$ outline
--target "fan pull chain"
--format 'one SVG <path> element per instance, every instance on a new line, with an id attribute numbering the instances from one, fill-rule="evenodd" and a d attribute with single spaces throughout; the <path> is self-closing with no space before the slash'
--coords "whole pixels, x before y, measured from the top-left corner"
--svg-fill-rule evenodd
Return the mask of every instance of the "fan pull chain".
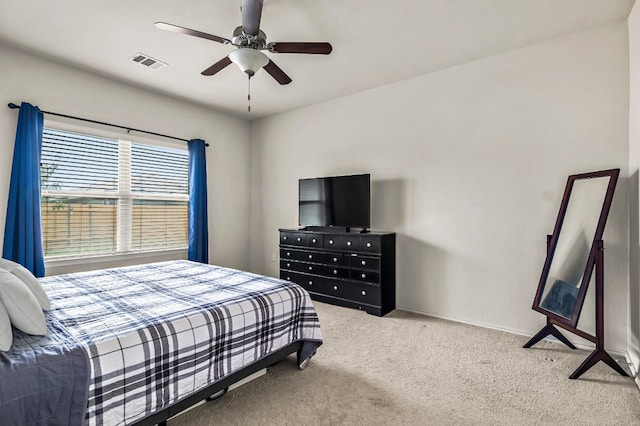
<path id="1" fill-rule="evenodd" d="M 251 108 L 250 104 L 251 98 L 250 94 L 251 86 L 250 82 L 251 80 L 251 75 L 248 75 L 248 112 L 251 112 Z"/>

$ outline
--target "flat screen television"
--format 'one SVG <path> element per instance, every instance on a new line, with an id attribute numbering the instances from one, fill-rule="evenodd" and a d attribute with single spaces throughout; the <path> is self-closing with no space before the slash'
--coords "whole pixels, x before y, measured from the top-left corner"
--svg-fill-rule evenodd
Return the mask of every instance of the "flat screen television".
<path id="1" fill-rule="evenodd" d="M 357 174 L 359 175 L 338 176 L 302 179 L 299 180 L 299 225 L 305 227 L 327 227 L 331 226 L 349 228 L 353 227 L 366 229 L 370 227 L 370 174 Z"/>

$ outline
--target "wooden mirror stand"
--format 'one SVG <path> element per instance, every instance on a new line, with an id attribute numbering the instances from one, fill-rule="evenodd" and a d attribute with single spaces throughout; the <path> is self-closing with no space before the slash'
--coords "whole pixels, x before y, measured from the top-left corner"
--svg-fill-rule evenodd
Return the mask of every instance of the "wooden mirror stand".
<path id="1" fill-rule="evenodd" d="M 577 349 L 556 327 L 560 327 L 594 343 L 596 348 L 571 375 L 569 379 L 577 379 L 599 361 L 604 362 L 623 376 L 628 375 L 604 348 L 604 250 L 602 238 L 620 169 L 611 169 L 602 171 L 573 175 L 569 176 L 556 222 L 553 234 L 547 236 L 547 255 L 532 308 L 547 316 L 546 325 L 522 347 L 529 348 L 547 336 L 552 335 L 572 349 Z M 579 330 L 577 325 L 592 274 L 595 269 L 595 335 Z M 585 235 L 593 235 L 592 243 L 589 250 L 581 248 L 586 244 Z M 571 198 L 574 187 L 579 189 Z M 565 231 L 561 237 L 561 231 L 564 225 Z M 554 260 L 557 251 L 561 254 Z"/>

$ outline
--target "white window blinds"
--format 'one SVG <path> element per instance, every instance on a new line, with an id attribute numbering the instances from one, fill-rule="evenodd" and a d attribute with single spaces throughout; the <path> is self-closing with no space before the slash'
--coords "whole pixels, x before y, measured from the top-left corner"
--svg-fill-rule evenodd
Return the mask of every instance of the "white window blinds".
<path id="1" fill-rule="evenodd" d="M 187 246 L 188 219 L 188 150 L 162 147 L 68 132 L 45 128 L 43 138 L 41 173 L 43 238 L 45 257 L 81 255 L 183 248 Z"/>

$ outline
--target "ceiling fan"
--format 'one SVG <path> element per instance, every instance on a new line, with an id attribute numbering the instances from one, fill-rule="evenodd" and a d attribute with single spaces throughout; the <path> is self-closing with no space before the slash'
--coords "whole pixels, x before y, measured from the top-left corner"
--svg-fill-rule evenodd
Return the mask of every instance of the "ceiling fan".
<path id="1" fill-rule="evenodd" d="M 260 30 L 260 23 L 263 4 L 263 0 L 242 0 L 241 10 L 242 14 L 242 25 L 237 27 L 233 32 L 231 40 L 222 37 L 163 22 L 156 22 L 156 27 L 165 30 L 184 34 L 218 42 L 224 44 L 230 44 L 238 48 L 225 57 L 201 72 L 202 75 L 209 76 L 213 75 L 220 71 L 233 62 L 237 64 L 242 71 L 248 75 L 249 79 L 261 68 L 271 75 L 279 84 L 284 85 L 288 84 L 292 81 L 290 77 L 268 57 L 260 51 L 265 50 L 274 53 L 328 54 L 333 50 L 331 44 L 326 42 L 266 42 L 266 34 Z"/>

